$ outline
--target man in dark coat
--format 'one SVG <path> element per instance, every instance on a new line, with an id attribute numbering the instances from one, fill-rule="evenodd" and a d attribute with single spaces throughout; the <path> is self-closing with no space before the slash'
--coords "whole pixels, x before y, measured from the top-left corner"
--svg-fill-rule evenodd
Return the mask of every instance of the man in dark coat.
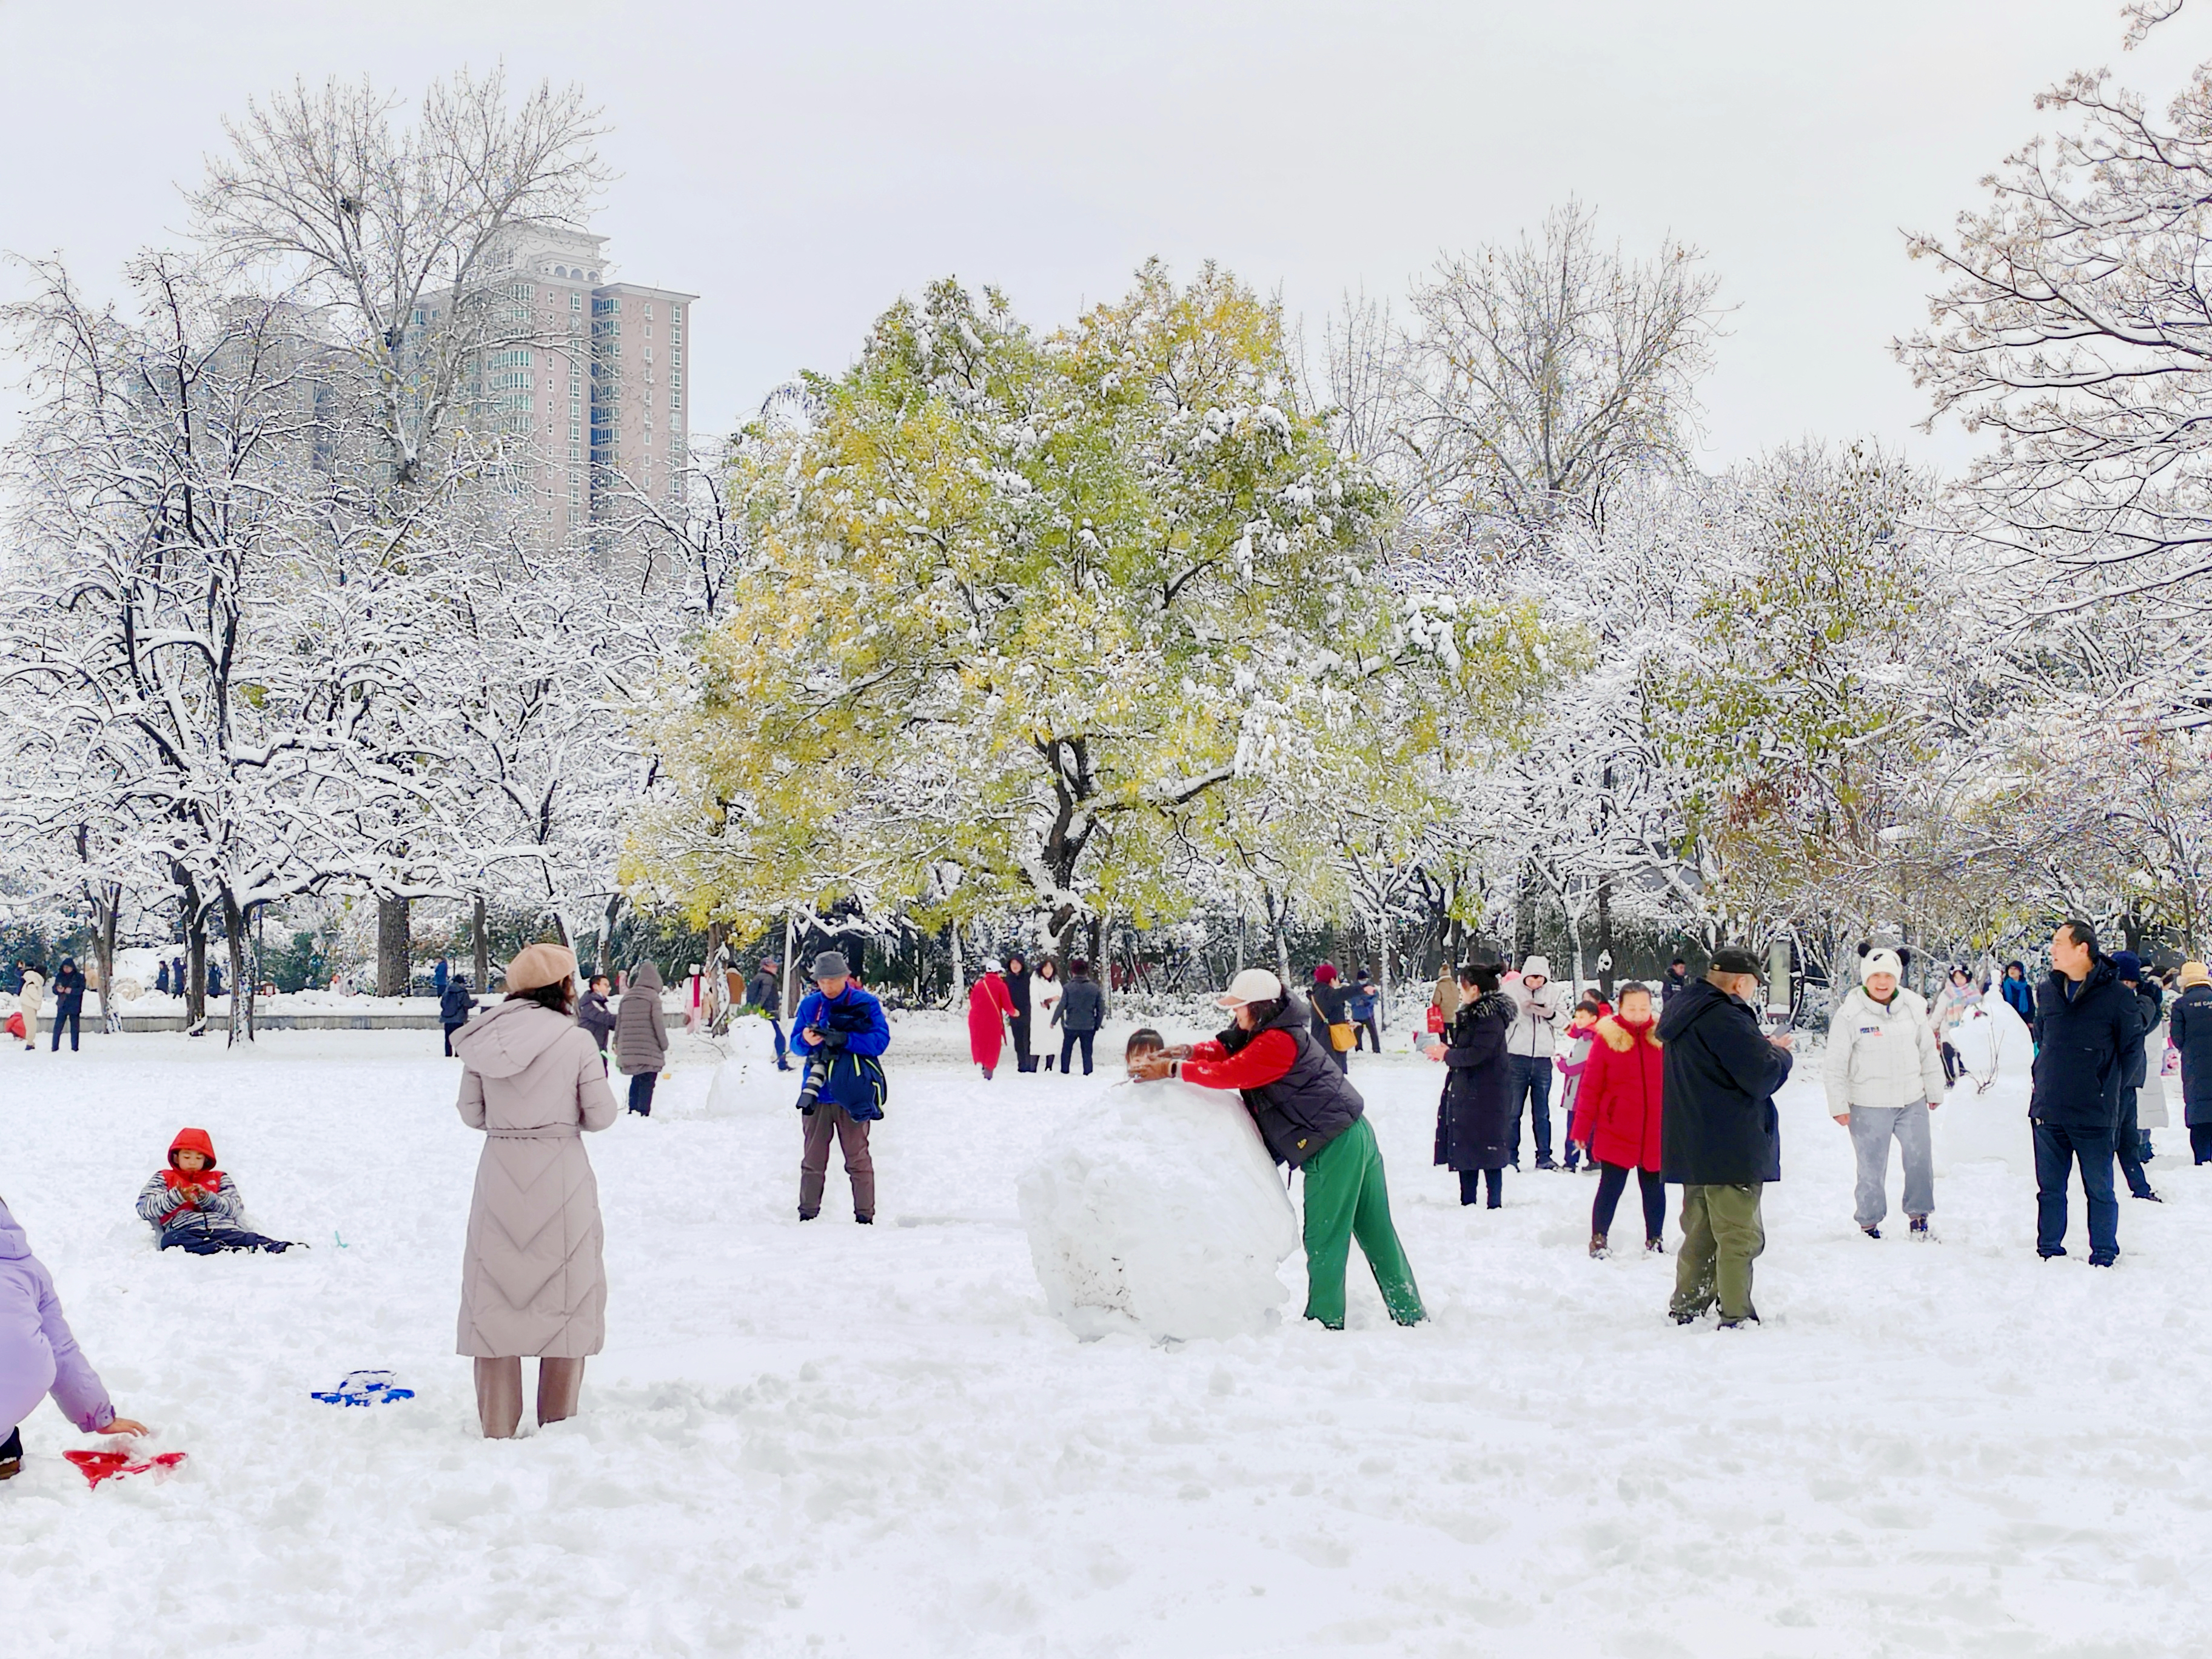
<path id="1" fill-rule="evenodd" d="M 86 977 L 72 957 L 64 957 L 50 988 L 54 999 L 52 1046 L 54 1052 L 58 1052 L 64 1023 L 69 1026 L 71 1051 L 79 1051 L 82 1006 L 87 988 Z"/>
<path id="2" fill-rule="evenodd" d="M 2136 1000 L 2140 1030 L 2138 1039 L 2128 1048 L 2115 1123 L 2115 1155 L 2131 1195 L 2137 1200 L 2162 1202 L 2148 1182 L 2143 1168 L 2146 1140 L 2140 1127 L 2140 1091 L 2148 1080 L 2147 1038 L 2158 1025 L 2162 1015 L 2162 993 L 2157 981 L 2143 973 L 2138 955 L 2124 951 L 2113 953 L 2112 961 L 2122 984 Z"/>
<path id="3" fill-rule="evenodd" d="M 1031 1052 L 1032 1013 L 1030 994 L 1031 972 L 1023 952 L 1009 952 L 1001 977 L 1015 1012 L 1009 1024 L 1019 1073 L 1027 1073 L 1036 1070 L 1036 1061 Z"/>
<path id="4" fill-rule="evenodd" d="M 2055 931 L 2051 949 L 2052 972 L 2038 989 L 2031 1105 L 2038 1186 L 2038 1252 L 2045 1259 L 2064 1255 L 2069 1171 L 2078 1160 L 2087 1214 L 2092 1265 L 2110 1266 L 2118 1259 L 2118 1207 L 2113 1182 L 2114 1132 L 2130 1046 L 2140 1049 L 2143 1036 L 2139 1001 L 2121 981 L 2112 961 L 2097 951 L 2094 932 L 2086 921 L 2069 920 Z"/>
<path id="5" fill-rule="evenodd" d="M 476 1006 L 466 976 L 451 975 L 449 970 L 447 983 L 440 992 L 441 1023 L 444 1036 L 446 1057 L 453 1057 L 452 1044 L 453 1034 L 466 1024 Z"/>
<path id="6" fill-rule="evenodd" d="M 1687 963 L 1684 958 L 1678 957 L 1672 961 L 1666 970 L 1662 981 L 1662 1007 L 1670 1006 L 1678 995 L 1689 983 Z"/>
<path id="7" fill-rule="evenodd" d="M 1753 1262 L 1765 1247 L 1760 1208 L 1764 1183 L 1779 1179 L 1778 1126 L 1773 1096 L 1790 1073 L 1790 1036 L 1763 1036 L 1749 1000 L 1759 988 L 1762 960 L 1746 948 L 1729 946 L 1717 951 L 1705 979 L 1686 984 L 1665 1006 L 1656 1030 L 1663 1050 L 1662 1167 L 1666 1181 L 1684 1186 L 1681 1223 L 1685 1235 L 1670 1310 L 1678 1323 L 1691 1323 L 1717 1301 L 1723 1327 L 1734 1328 L 1758 1317 L 1752 1300 Z"/>
<path id="8" fill-rule="evenodd" d="M 763 958 L 747 984 L 747 1006 L 759 1009 L 771 1024 L 778 1069 L 791 1070 L 787 1054 L 787 1044 L 781 1020 L 781 991 L 778 975 L 781 964 L 774 958 Z"/>
<path id="9" fill-rule="evenodd" d="M 2185 1121 L 2189 1133 L 2194 1164 L 2212 1164 L 2212 972 L 2205 963 L 2193 960 L 2185 963 L 2180 971 L 2180 994 L 2172 1005 L 2170 1016 L 2170 1039 L 2179 1056 Z"/>

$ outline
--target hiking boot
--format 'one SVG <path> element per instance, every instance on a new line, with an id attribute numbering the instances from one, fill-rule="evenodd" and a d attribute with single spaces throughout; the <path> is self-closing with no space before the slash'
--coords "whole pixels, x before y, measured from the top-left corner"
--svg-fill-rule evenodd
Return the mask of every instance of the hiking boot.
<path id="1" fill-rule="evenodd" d="M 1702 1310 L 1694 1312 L 1676 1310 L 1671 1313 L 1672 1320 L 1679 1326 L 1686 1326 L 1692 1324 L 1699 1321 L 1703 1316 Z"/>
<path id="2" fill-rule="evenodd" d="M 1607 1236 L 1593 1232 L 1588 1248 L 1589 1256 L 1593 1259 L 1604 1259 L 1609 1256 L 1609 1244 Z"/>
<path id="3" fill-rule="evenodd" d="M 1929 1225 L 1929 1218 L 1925 1216 L 1917 1216 L 1910 1218 L 1910 1232 L 1911 1237 L 1920 1242 L 1932 1242 L 1933 1237 Z"/>
<path id="4" fill-rule="evenodd" d="M 0 1481 L 14 1477 L 20 1471 L 23 1453 L 19 1427 L 12 1430 L 4 1443 L 0 1443 Z"/>
<path id="5" fill-rule="evenodd" d="M 2089 1258 L 2089 1266 L 2108 1267 L 2115 1265 L 2118 1258 L 2118 1252 L 2101 1252 L 2093 1251 Z"/>
<path id="6" fill-rule="evenodd" d="M 2039 1256 L 2044 1260 L 2064 1258 L 2068 1255 L 2068 1252 L 2063 1245 L 2047 1250 L 2039 1249 Z"/>
<path id="7" fill-rule="evenodd" d="M 856 1214 L 854 1219 L 857 1224 L 872 1224 L 874 1218 L 871 1215 L 860 1215 Z"/>
<path id="8" fill-rule="evenodd" d="M 1862 1231 L 1865 1236 L 1871 1239 L 1878 1241 L 1881 1236 L 1877 1224 L 1863 1224 Z"/>
<path id="9" fill-rule="evenodd" d="M 798 1212 L 799 1221 L 806 1222 L 814 1219 L 819 1213 L 818 1210 L 811 1210 L 800 1208 Z"/>
<path id="10" fill-rule="evenodd" d="M 2142 1190 L 2133 1193 L 2132 1196 L 2137 1200 L 2154 1202 L 2163 1202 L 2162 1199 L 2152 1189 L 2146 1186 Z"/>
<path id="11" fill-rule="evenodd" d="M 1645 1239 L 1644 1248 L 1648 1254 L 1664 1255 L 1664 1247 L 1663 1237 L 1651 1237 Z"/>
<path id="12" fill-rule="evenodd" d="M 1534 1168 L 1539 1171 L 1547 1170 L 1557 1171 L 1559 1167 L 1556 1160 L 1548 1155 L 1539 1157 Z"/>

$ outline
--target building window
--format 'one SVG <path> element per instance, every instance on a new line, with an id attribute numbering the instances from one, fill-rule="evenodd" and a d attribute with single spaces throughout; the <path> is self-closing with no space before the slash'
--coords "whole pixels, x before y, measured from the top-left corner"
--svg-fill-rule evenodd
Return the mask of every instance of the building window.
<path id="1" fill-rule="evenodd" d="M 580 291 L 572 291 L 569 295 L 569 309 L 573 312 L 581 312 L 582 296 Z"/>

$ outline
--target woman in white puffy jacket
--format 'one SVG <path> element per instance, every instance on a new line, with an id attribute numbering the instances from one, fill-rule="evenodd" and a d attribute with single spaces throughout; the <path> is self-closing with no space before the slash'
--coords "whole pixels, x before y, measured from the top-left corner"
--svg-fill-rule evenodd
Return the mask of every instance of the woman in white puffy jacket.
<path id="1" fill-rule="evenodd" d="M 1905 1167 L 1904 1206 L 1914 1237 L 1926 1238 L 1933 1200 L 1929 1114 L 1942 1100 L 1947 1088 L 1945 1069 L 1924 1000 L 1900 984 L 1903 964 L 1894 951 L 1876 948 L 1863 957 L 1861 985 L 1846 997 L 1831 1018 L 1823 1077 L 1831 1115 L 1851 1133 L 1856 1161 L 1855 1218 L 1869 1237 L 1880 1238 L 1879 1224 L 1887 1212 L 1887 1176 L 1892 1138 L 1899 1146 Z"/>

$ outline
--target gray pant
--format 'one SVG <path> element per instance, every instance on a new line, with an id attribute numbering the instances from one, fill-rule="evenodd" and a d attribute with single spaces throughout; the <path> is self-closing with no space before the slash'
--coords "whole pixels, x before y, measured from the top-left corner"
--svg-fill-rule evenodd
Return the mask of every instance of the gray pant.
<path id="1" fill-rule="evenodd" d="M 1893 1135 L 1899 1146 L 1905 1172 L 1902 1209 L 1911 1218 L 1926 1217 L 1933 1208 L 1932 1154 L 1929 1108 L 1923 1103 L 1899 1109 L 1850 1108 L 1849 1127 L 1856 1157 L 1856 1219 L 1862 1227 L 1879 1224 L 1887 1213 L 1886 1183 Z"/>

